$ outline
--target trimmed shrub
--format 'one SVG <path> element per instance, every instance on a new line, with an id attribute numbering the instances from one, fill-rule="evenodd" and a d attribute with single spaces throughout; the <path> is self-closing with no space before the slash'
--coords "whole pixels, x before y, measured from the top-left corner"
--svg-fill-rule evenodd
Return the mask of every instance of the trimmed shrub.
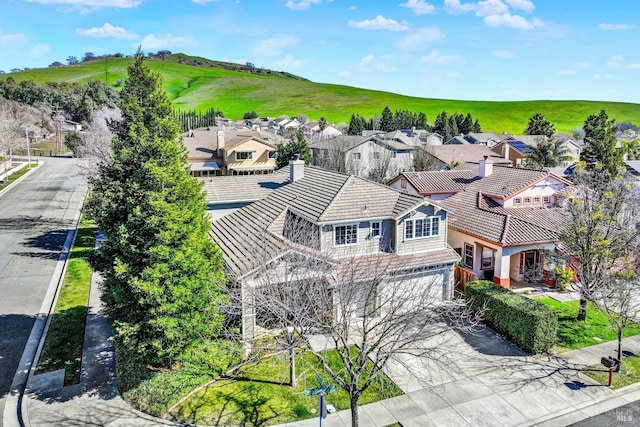
<path id="1" fill-rule="evenodd" d="M 552 309 L 539 302 L 507 290 L 490 281 L 481 280 L 468 283 L 465 290 L 465 299 L 468 306 L 475 311 L 481 311 L 485 322 L 497 332 L 504 335 L 525 351 L 531 354 L 538 354 L 548 350 L 556 343 L 556 330 L 558 321 L 556 312 Z"/>

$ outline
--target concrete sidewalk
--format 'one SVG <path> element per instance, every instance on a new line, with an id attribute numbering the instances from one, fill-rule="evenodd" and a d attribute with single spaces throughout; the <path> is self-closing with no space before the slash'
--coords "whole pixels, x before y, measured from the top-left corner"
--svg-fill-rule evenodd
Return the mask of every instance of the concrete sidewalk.
<path id="1" fill-rule="evenodd" d="M 615 355 L 616 342 L 568 352 L 555 356 L 529 356 L 500 338 L 487 328 L 482 327 L 472 334 L 459 334 L 453 331 L 436 344 L 446 346 L 451 355 L 445 368 L 407 358 L 394 360 L 388 367 L 387 373 L 403 391 L 404 395 L 362 406 L 359 410 L 361 426 L 384 426 L 398 422 L 405 426 L 558 426 L 567 425 L 640 399 L 640 384 L 615 391 L 594 382 L 579 372 L 584 367 L 598 364 L 602 356 Z M 24 402 L 25 425 L 37 426 L 99 425 L 104 426 L 132 426 L 181 425 L 144 414 L 130 407 L 119 395 L 115 381 L 114 352 L 110 328 L 100 310 L 98 275 L 93 277 L 80 385 L 63 388 L 35 387 L 37 381 L 32 381 Z M 346 427 L 351 425 L 350 410 L 330 414 L 323 422 L 324 426 Z M 640 351 L 640 336 L 624 339 L 623 350 L 635 352 Z M 318 425 L 318 418 L 285 424 L 292 427 L 310 427 Z M 311 342 L 318 348 L 329 345 L 323 336 L 313 336 Z"/>

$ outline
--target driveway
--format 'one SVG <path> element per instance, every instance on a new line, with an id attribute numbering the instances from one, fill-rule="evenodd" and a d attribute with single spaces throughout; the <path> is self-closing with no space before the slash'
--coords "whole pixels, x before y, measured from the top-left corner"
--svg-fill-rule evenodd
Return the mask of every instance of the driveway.
<path id="1" fill-rule="evenodd" d="M 77 173 L 76 160 L 68 158 L 47 158 L 44 164 L 21 180 L 0 193 L 0 276 L 0 351 L 0 415 L 4 412 L 6 397 L 35 319 L 40 312 L 44 297 L 51 281 L 61 250 L 69 232 L 75 228 L 75 221 L 81 208 L 86 190 L 85 179 Z"/>

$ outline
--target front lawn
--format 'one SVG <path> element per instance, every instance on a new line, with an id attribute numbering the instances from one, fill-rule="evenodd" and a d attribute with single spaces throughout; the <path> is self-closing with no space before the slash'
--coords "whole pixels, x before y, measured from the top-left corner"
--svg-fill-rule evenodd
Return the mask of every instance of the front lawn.
<path id="1" fill-rule="evenodd" d="M 621 372 L 613 374 L 613 381 L 612 388 L 615 389 L 621 388 L 635 383 L 640 382 L 640 357 L 637 355 L 630 355 L 622 358 Z M 582 371 L 583 373 L 599 382 L 600 383 L 606 385 L 608 384 L 608 378 L 609 374 L 607 369 L 602 365 L 592 367 L 593 370 Z"/>
<path id="2" fill-rule="evenodd" d="M 534 298 L 555 310 L 558 316 L 557 339 L 556 349 L 560 352 L 595 345 L 600 343 L 617 339 L 617 332 L 611 328 L 609 320 L 605 313 L 594 304 L 589 301 L 587 311 L 587 318 L 585 322 L 577 321 L 576 319 L 579 308 L 579 301 L 561 302 L 546 296 Z M 634 324 L 624 330 L 624 337 L 632 336 L 640 334 L 640 325 Z"/>
<path id="3" fill-rule="evenodd" d="M 80 382 L 80 376 L 85 327 L 92 272 L 88 262 L 88 257 L 94 247 L 96 227 L 94 223 L 83 218 L 77 230 L 77 234 L 69 258 L 66 271 L 49 328 L 36 370 L 37 374 L 54 371 L 60 369 L 65 369 L 65 385 L 76 384 Z"/>
<path id="4" fill-rule="evenodd" d="M 266 425 L 290 422 L 317 416 L 318 396 L 305 396 L 305 389 L 318 387 L 317 372 L 326 384 L 334 384 L 312 354 L 303 352 L 296 357 L 298 384 L 294 389 L 289 386 L 289 370 L 287 358 L 282 355 L 263 360 L 258 363 L 249 365 L 237 372 L 234 378 L 221 380 L 211 384 L 186 401 L 172 413 L 173 418 L 183 422 L 207 425 Z M 380 372 L 377 380 L 361 397 L 359 403 L 365 404 L 402 394 L 401 390 L 387 377 Z M 328 395 L 326 401 L 338 410 L 349 408 L 349 399 L 346 392 L 339 388 L 336 392 Z M 331 365 L 335 367 L 342 366 L 336 351 L 329 351 L 328 356 Z"/>

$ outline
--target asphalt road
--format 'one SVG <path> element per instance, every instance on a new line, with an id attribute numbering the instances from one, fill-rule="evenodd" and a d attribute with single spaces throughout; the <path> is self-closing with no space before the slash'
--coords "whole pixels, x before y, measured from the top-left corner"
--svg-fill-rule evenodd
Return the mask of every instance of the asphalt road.
<path id="1" fill-rule="evenodd" d="M 599 415 L 592 417 L 571 425 L 571 427 L 626 427 L 640 426 L 640 401 L 635 401 L 623 406 L 609 410 Z"/>
<path id="2" fill-rule="evenodd" d="M 44 158 L 45 163 L 29 175 L 0 194 L 0 425 L 7 394 L 36 316 L 39 312 L 67 234 L 75 227 L 74 219 L 81 208 L 86 190 L 86 179 L 78 173 L 76 160 L 71 158 Z"/>

